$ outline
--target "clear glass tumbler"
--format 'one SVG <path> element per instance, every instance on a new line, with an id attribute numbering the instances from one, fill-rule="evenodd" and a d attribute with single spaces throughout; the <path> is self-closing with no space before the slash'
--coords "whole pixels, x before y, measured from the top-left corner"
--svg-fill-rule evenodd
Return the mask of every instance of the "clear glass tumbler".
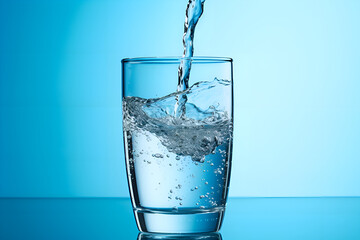
<path id="1" fill-rule="evenodd" d="M 122 60 L 123 108 L 123 126 L 125 151 L 128 182 L 134 213 L 139 230 L 143 232 L 164 233 L 192 233 L 215 232 L 220 229 L 224 214 L 229 184 L 232 154 L 233 116 L 233 94 L 232 59 L 227 58 L 203 57 L 191 58 L 191 69 L 189 83 L 189 88 L 181 92 L 177 92 L 178 67 L 183 58 L 135 58 Z M 180 114 L 174 112 L 179 111 L 179 98 L 184 104 Z"/>

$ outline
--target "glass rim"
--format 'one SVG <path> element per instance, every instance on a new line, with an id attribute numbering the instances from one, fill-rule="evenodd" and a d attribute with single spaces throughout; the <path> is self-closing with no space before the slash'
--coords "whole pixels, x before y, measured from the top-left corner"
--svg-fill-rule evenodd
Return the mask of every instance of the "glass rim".
<path id="1" fill-rule="evenodd" d="M 191 60 L 193 64 L 194 63 L 216 63 L 233 62 L 233 59 L 229 57 L 211 57 L 203 56 L 189 57 L 191 58 L 185 57 L 173 57 L 169 56 L 171 57 L 143 57 L 129 58 L 125 58 L 120 61 L 123 63 L 156 63 L 160 64 L 169 63 L 180 63 L 182 59 L 183 60 Z"/>

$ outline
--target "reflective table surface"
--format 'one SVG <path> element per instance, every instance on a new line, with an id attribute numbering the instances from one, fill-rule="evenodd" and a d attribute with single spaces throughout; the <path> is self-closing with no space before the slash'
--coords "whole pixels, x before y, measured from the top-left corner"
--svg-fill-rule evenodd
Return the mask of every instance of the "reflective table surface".
<path id="1" fill-rule="evenodd" d="M 130 199 L 124 198 L 0 198 L 0 239 L 4 240 L 23 239 L 84 239 L 88 240 L 95 239 L 141 240 L 154 239 L 200 239 L 204 240 L 263 239 L 360 239 L 360 198 L 355 197 L 339 198 L 229 198 L 222 229 L 219 234 L 188 235 L 184 236 L 144 234 L 139 234 L 132 212 Z"/>

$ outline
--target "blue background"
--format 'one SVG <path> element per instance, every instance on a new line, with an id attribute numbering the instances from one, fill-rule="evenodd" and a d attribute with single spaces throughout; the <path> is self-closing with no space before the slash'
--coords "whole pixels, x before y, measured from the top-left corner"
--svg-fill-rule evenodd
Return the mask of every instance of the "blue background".
<path id="1" fill-rule="evenodd" d="M 126 1 L 122 0 L 31 0 L 1 1 L 0 7 L 0 197 L 21 197 L 128 196 L 122 147 L 120 61 L 124 57 L 181 55 L 182 51 L 181 41 L 184 17 L 187 0 Z M 205 11 L 196 31 L 195 42 L 195 54 L 202 56 L 228 56 L 234 58 L 235 104 L 235 133 L 232 178 L 230 196 L 360 196 L 360 27 L 360 0 L 315 0 L 294 1 L 282 0 L 264 1 L 208 0 L 205 4 Z"/>

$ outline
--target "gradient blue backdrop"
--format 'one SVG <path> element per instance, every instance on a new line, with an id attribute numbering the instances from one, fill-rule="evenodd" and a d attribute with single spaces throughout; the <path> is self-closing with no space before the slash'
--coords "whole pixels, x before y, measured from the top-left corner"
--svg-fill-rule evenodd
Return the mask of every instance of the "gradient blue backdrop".
<path id="1" fill-rule="evenodd" d="M 180 55 L 182 51 L 181 41 L 185 9 L 187 0 L 126 1 L 122 0 L 16 0 L 8 1 L 0 0 L 0 196 L 128 196 L 122 146 L 120 62 L 123 57 Z M 196 31 L 195 54 L 205 56 L 229 56 L 234 58 L 235 102 L 235 132 L 233 166 L 230 196 L 360 196 L 360 13 L 360 0 L 306 0 L 302 1 L 270 0 L 208 0 L 205 4 L 205 11 Z"/>

